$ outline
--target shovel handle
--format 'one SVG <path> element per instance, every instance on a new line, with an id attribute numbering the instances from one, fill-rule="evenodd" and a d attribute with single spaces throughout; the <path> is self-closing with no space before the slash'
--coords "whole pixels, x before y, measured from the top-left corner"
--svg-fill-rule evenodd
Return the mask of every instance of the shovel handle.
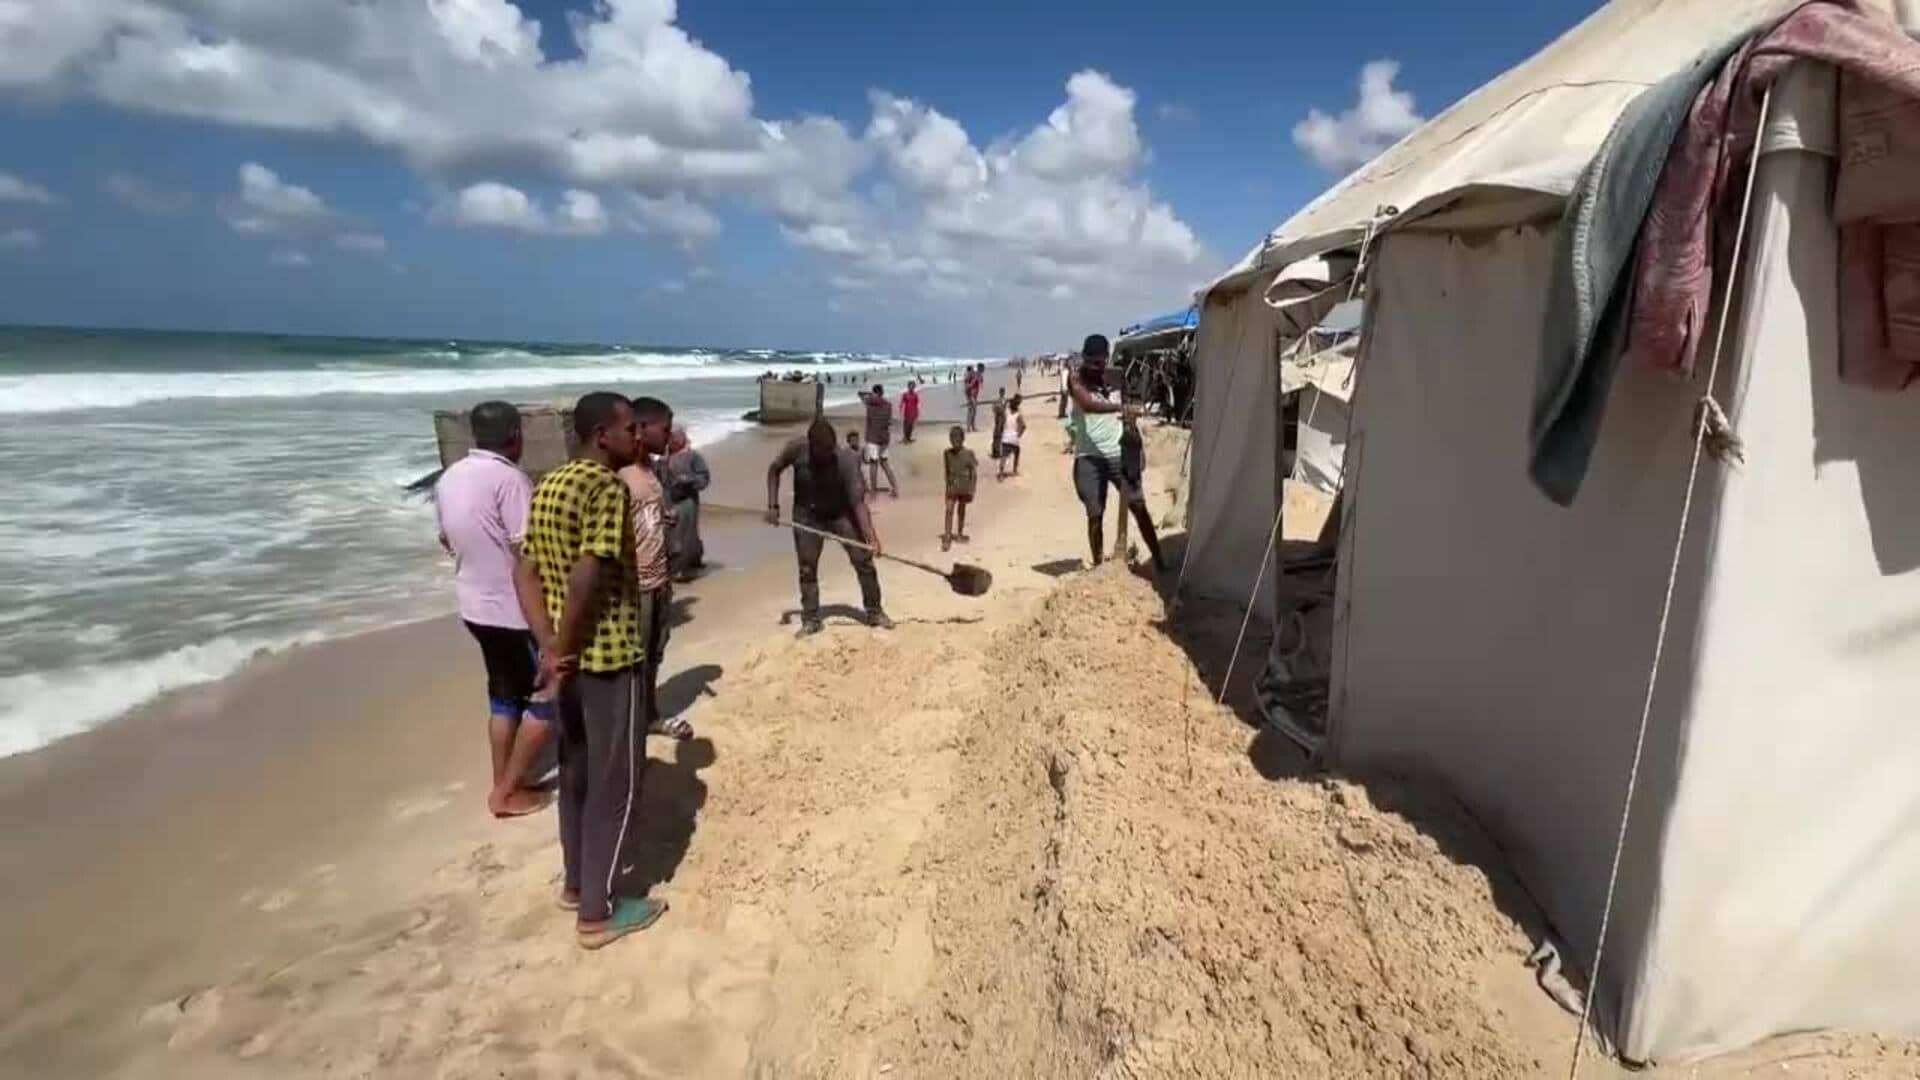
<path id="1" fill-rule="evenodd" d="M 789 520 L 780 520 L 777 524 L 785 526 L 865 550 L 881 558 L 893 560 L 937 575 L 944 578 L 949 577 L 949 572 L 932 565 L 887 552 L 878 551 L 871 544 L 848 538 L 820 529 Z"/>

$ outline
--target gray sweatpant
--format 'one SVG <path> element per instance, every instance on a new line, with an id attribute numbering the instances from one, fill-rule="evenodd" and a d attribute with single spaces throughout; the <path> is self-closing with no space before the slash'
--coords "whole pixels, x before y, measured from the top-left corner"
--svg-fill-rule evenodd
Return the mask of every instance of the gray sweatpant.
<path id="1" fill-rule="evenodd" d="M 558 704 L 560 770 L 558 814 L 566 887 L 580 896 L 580 918 L 593 921 L 609 917 L 622 847 L 628 840 L 645 760 L 646 686 L 642 669 L 638 666 L 611 673 L 580 672 L 565 683 Z"/>
<path id="2" fill-rule="evenodd" d="M 819 612 L 818 567 L 825 539 L 812 533 L 793 530 L 803 619 L 817 619 Z M 870 615 L 882 612 L 881 590 L 873 554 L 864 548 L 843 545 L 858 580 L 865 612 Z M 850 514 L 833 519 L 823 519 L 803 510 L 795 513 L 798 523 L 828 532 L 844 539 L 858 541 L 863 539 Z"/>

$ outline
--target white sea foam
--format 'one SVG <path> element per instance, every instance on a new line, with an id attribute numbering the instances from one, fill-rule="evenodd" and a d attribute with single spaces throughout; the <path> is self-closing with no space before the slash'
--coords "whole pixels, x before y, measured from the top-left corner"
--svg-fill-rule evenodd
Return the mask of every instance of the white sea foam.
<path id="1" fill-rule="evenodd" d="M 676 418 L 687 430 L 690 442 L 697 447 L 710 447 L 728 436 L 758 426 L 753 422 L 736 415 L 712 415 L 694 414 L 683 419 Z"/>
<path id="2" fill-rule="evenodd" d="M 22 753 L 91 728 L 168 691 L 208 683 L 234 673 L 257 655 L 319 640 L 322 635 L 310 634 L 291 638 L 253 641 L 223 638 L 186 646 L 153 658 L 75 669 L 28 673 L 0 679 L 0 757 Z"/>
<path id="3" fill-rule="evenodd" d="M 383 366 L 375 361 L 317 368 L 241 371 L 116 373 L 112 372 L 70 372 L 0 376 L 0 414 L 43 414 L 78 410 L 124 408 L 160 401 L 204 399 L 293 399 L 337 395 L 445 395 L 486 390 L 507 390 L 557 386 L 722 379 L 750 380 L 761 373 L 754 364 L 721 360 L 711 353 L 621 353 L 542 356 L 520 350 L 504 349 L 472 357 L 468 365 L 441 367 Z M 926 362 L 900 358 L 884 361 L 841 356 L 808 366 L 813 370 L 863 370 L 888 362 L 924 367 Z"/>
<path id="4" fill-rule="evenodd" d="M 664 364 L 651 359 L 610 357 L 606 363 L 558 364 L 537 367 L 401 368 L 344 368 L 239 372 L 101 373 L 56 373 L 0 377 L 0 414 L 36 414 L 88 409 L 115 409 L 162 401 L 200 399 L 294 399 L 336 395 L 444 395 L 483 390 L 502 390 L 629 381 L 672 382 L 699 379 L 749 379 L 753 373 L 739 365 Z"/>

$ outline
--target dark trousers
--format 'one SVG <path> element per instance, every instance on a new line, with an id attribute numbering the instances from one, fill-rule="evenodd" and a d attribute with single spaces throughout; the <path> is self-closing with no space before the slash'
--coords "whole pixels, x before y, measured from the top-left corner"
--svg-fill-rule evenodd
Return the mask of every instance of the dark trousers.
<path id="1" fill-rule="evenodd" d="M 650 729 L 659 712 L 658 685 L 666 645 L 669 637 L 673 590 L 670 584 L 643 594 L 640 630 L 644 655 L 641 670 L 645 680 L 641 700 L 642 705 L 641 722 L 645 731 Z"/>
<path id="2" fill-rule="evenodd" d="M 917 421 L 917 417 L 913 418 L 902 418 L 903 437 L 903 442 L 913 442 L 913 434 Z"/>
<path id="3" fill-rule="evenodd" d="M 671 572 L 676 576 L 685 576 L 704 565 L 704 546 L 699 527 L 699 500 L 685 499 L 674 503 L 675 523 L 669 534 Z"/>
<path id="4" fill-rule="evenodd" d="M 818 566 L 825 541 L 821 536 L 795 529 L 794 536 L 803 619 L 817 619 L 819 610 Z M 865 612 L 872 614 L 882 611 L 881 591 L 872 553 L 863 548 L 842 545 L 858 578 Z M 835 519 L 820 519 L 803 511 L 795 514 L 797 523 L 832 533 L 837 537 L 858 542 L 863 540 L 849 514 Z"/>
<path id="5" fill-rule="evenodd" d="M 633 837 L 632 819 L 645 761 L 646 681 L 639 666 L 609 673 L 582 672 L 567 681 L 558 701 L 560 767 L 558 813 L 566 888 L 579 894 L 581 919 L 598 920 L 611 915 L 614 883 L 621 861 L 621 848 Z"/>
<path id="6" fill-rule="evenodd" d="M 1058 406 L 1057 419 L 1065 419 L 1068 414 L 1068 403 L 1069 395 L 1063 391 L 1058 398 Z"/>

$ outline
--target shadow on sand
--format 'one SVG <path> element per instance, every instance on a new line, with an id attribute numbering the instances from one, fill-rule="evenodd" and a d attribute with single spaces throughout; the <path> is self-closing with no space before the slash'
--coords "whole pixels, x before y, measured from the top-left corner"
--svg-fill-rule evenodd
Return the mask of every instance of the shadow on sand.
<path id="1" fill-rule="evenodd" d="M 658 686 L 658 703 L 662 717 L 675 717 L 686 711 L 702 696 L 712 697 L 717 696 L 713 686 L 725 672 L 720 665 L 708 663 L 695 666 L 675 673 Z"/>
<path id="2" fill-rule="evenodd" d="M 1495 905 L 1533 941 L 1539 941 L 1549 925 L 1541 908 L 1513 874 L 1511 862 L 1493 836 L 1452 792 L 1394 775 L 1343 770 L 1338 761 L 1313 760 L 1297 743 L 1266 723 L 1253 689 L 1266 661 L 1273 629 L 1257 617 L 1246 623 L 1245 637 L 1228 679 L 1229 661 L 1246 612 L 1242 606 L 1230 602 L 1189 596 L 1154 625 L 1188 656 L 1199 675 L 1199 684 L 1188 689 L 1222 702 L 1251 731 L 1246 755 L 1259 776 L 1274 782 L 1305 781 L 1329 775 L 1364 786 L 1374 806 L 1404 818 L 1423 834 L 1432 838 L 1450 861 L 1479 869 L 1488 879 Z M 1170 565 L 1177 567 L 1185 553 L 1185 534 L 1173 534 L 1162 541 Z M 1170 573 L 1155 579 L 1161 596 L 1170 602 L 1177 575 Z M 1563 974 L 1583 993 L 1585 987 L 1573 958 L 1568 956 Z"/>
<path id="3" fill-rule="evenodd" d="M 1087 564 L 1083 558 L 1064 558 L 1036 564 L 1031 567 L 1034 572 L 1056 578 L 1085 569 Z"/>
<path id="4" fill-rule="evenodd" d="M 651 887 L 671 881 L 686 854 L 698 825 L 698 817 L 708 798 L 708 786 L 699 773 L 713 765 L 718 757 L 711 738 L 699 737 L 671 744 L 665 759 L 650 754 L 641 781 L 639 804 L 635 809 L 633 823 L 637 831 L 627 845 L 614 891 L 621 896 L 644 896 Z"/>

